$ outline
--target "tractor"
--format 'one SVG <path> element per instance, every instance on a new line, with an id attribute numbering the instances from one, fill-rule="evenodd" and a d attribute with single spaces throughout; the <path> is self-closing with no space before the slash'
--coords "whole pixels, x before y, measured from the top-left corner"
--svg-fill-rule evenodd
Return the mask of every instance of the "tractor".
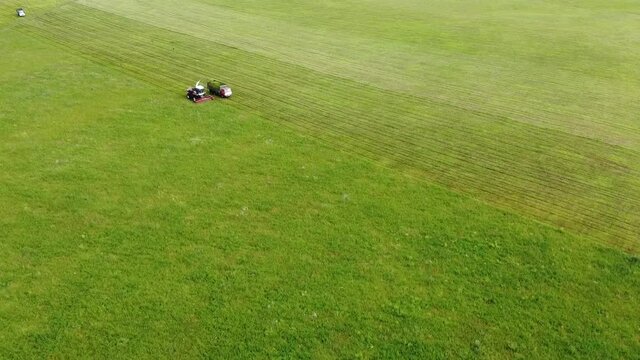
<path id="1" fill-rule="evenodd" d="M 195 103 L 199 103 L 207 101 L 213 99 L 213 95 L 206 95 L 205 88 L 205 87 L 200 84 L 200 81 L 198 81 L 195 86 L 187 89 L 186 92 L 186 98 L 194 102 Z"/>

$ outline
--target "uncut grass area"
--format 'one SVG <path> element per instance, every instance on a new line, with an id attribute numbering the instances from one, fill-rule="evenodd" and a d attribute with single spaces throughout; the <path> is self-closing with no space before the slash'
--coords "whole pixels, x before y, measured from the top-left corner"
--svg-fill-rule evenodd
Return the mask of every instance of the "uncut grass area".
<path id="1" fill-rule="evenodd" d="M 429 11 L 421 1 L 356 1 L 330 2 L 248 1 L 86 1 L 41 3 L 23 24 L 8 16 L 0 16 L 0 331 L 0 358 L 141 358 L 635 358 L 640 351 L 640 261 L 636 253 L 637 138 L 631 101 L 638 88 L 629 78 L 637 71 L 631 64 L 638 49 L 633 34 L 601 31 L 585 53 L 582 22 L 598 14 L 624 28 L 636 9 L 633 3 L 592 1 L 564 6 L 542 1 L 539 12 L 573 11 L 544 23 L 524 2 L 433 3 Z M 506 66 L 508 49 L 496 49 L 492 59 L 477 63 L 476 80 L 486 80 L 482 91 L 461 76 L 461 66 L 489 51 L 488 35 L 510 26 L 517 17 L 530 26 L 558 25 L 543 35 L 557 42 L 556 30 L 571 30 L 565 44 L 578 44 L 538 60 L 539 48 L 512 48 L 519 62 Z M 210 76 L 232 84 L 235 97 L 194 106 L 184 99 L 183 88 Z M 522 31 L 492 40 L 499 43 L 538 37 L 524 26 Z M 176 7 L 190 11 L 203 31 L 195 32 Z M 600 56 L 600 41 L 629 48 Z M 461 55 L 448 73 L 433 69 L 448 62 L 449 54 Z M 561 81 L 539 76 L 547 68 L 567 76 Z M 519 87 L 511 92 L 498 86 L 509 79 Z M 14 11 L 15 1 L 0 1 L 0 9 Z M 578 91 L 565 86 L 568 79 L 583 85 Z M 388 57 L 374 57 L 381 49 L 394 49 Z M 533 69 L 526 84 L 519 69 Z M 300 30 L 292 40 L 281 34 L 292 29 Z M 479 22 L 486 26 L 476 33 L 467 30 Z M 575 59 L 571 71 L 558 65 Z M 346 49 L 355 49 L 362 57 L 351 57 Z M 204 19 L 218 19 L 228 30 Z M 394 80 L 389 89 L 379 80 Z M 345 36 L 328 36 L 339 29 Z"/>

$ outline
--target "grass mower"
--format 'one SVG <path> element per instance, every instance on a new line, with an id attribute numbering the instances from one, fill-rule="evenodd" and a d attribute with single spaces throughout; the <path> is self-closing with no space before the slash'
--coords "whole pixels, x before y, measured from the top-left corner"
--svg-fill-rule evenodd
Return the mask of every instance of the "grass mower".
<path id="1" fill-rule="evenodd" d="M 213 99 L 213 95 L 207 95 L 205 91 L 205 87 L 201 85 L 199 81 L 198 81 L 195 86 L 187 89 L 186 98 L 196 103 L 200 103 L 208 101 Z"/>

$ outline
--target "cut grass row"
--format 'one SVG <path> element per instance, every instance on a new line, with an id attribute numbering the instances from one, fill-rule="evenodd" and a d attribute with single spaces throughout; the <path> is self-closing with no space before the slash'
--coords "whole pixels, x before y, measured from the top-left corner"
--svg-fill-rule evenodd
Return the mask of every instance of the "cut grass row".
<path id="1" fill-rule="evenodd" d="M 638 219 L 634 209 L 638 209 L 638 159 L 635 153 L 565 134 L 528 127 L 507 119 L 494 118 L 489 114 L 381 90 L 217 44 L 170 32 L 74 4 L 31 23 L 36 26 L 24 30 L 49 37 L 58 43 L 168 89 L 184 88 L 186 82 L 213 73 L 234 84 L 240 96 L 232 105 L 246 107 L 322 138 L 351 151 L 356 151 L 373 158 L 388 161 L 442 184 L 579 232 L 587 231 L 602 239 L 631 247 L 638 236 Z"/>

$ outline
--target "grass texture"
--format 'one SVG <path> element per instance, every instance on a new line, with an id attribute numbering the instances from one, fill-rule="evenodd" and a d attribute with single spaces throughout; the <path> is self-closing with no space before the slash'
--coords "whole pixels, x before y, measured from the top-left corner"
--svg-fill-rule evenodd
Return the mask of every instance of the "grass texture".
<path id="1" fill-rule="evenodd" d="M 638 135 L 635 111 L 637 34 L 627 31 L 638 11 L 632 2 L 510 2 L 332 1 L 86 1 L 41 3 L 24 19 L 0 18 L 0 358 L 559 358 L 632 358 L 640 352 L 640 261 L 636 255 L 638 232 Z M 184 99 L 183 89 L 196 80 L 214 77 L 233 85 L 234 97 L 195 106 Z M 14 11 L 15 1 L 3 1 L 0 9 Z"/>

